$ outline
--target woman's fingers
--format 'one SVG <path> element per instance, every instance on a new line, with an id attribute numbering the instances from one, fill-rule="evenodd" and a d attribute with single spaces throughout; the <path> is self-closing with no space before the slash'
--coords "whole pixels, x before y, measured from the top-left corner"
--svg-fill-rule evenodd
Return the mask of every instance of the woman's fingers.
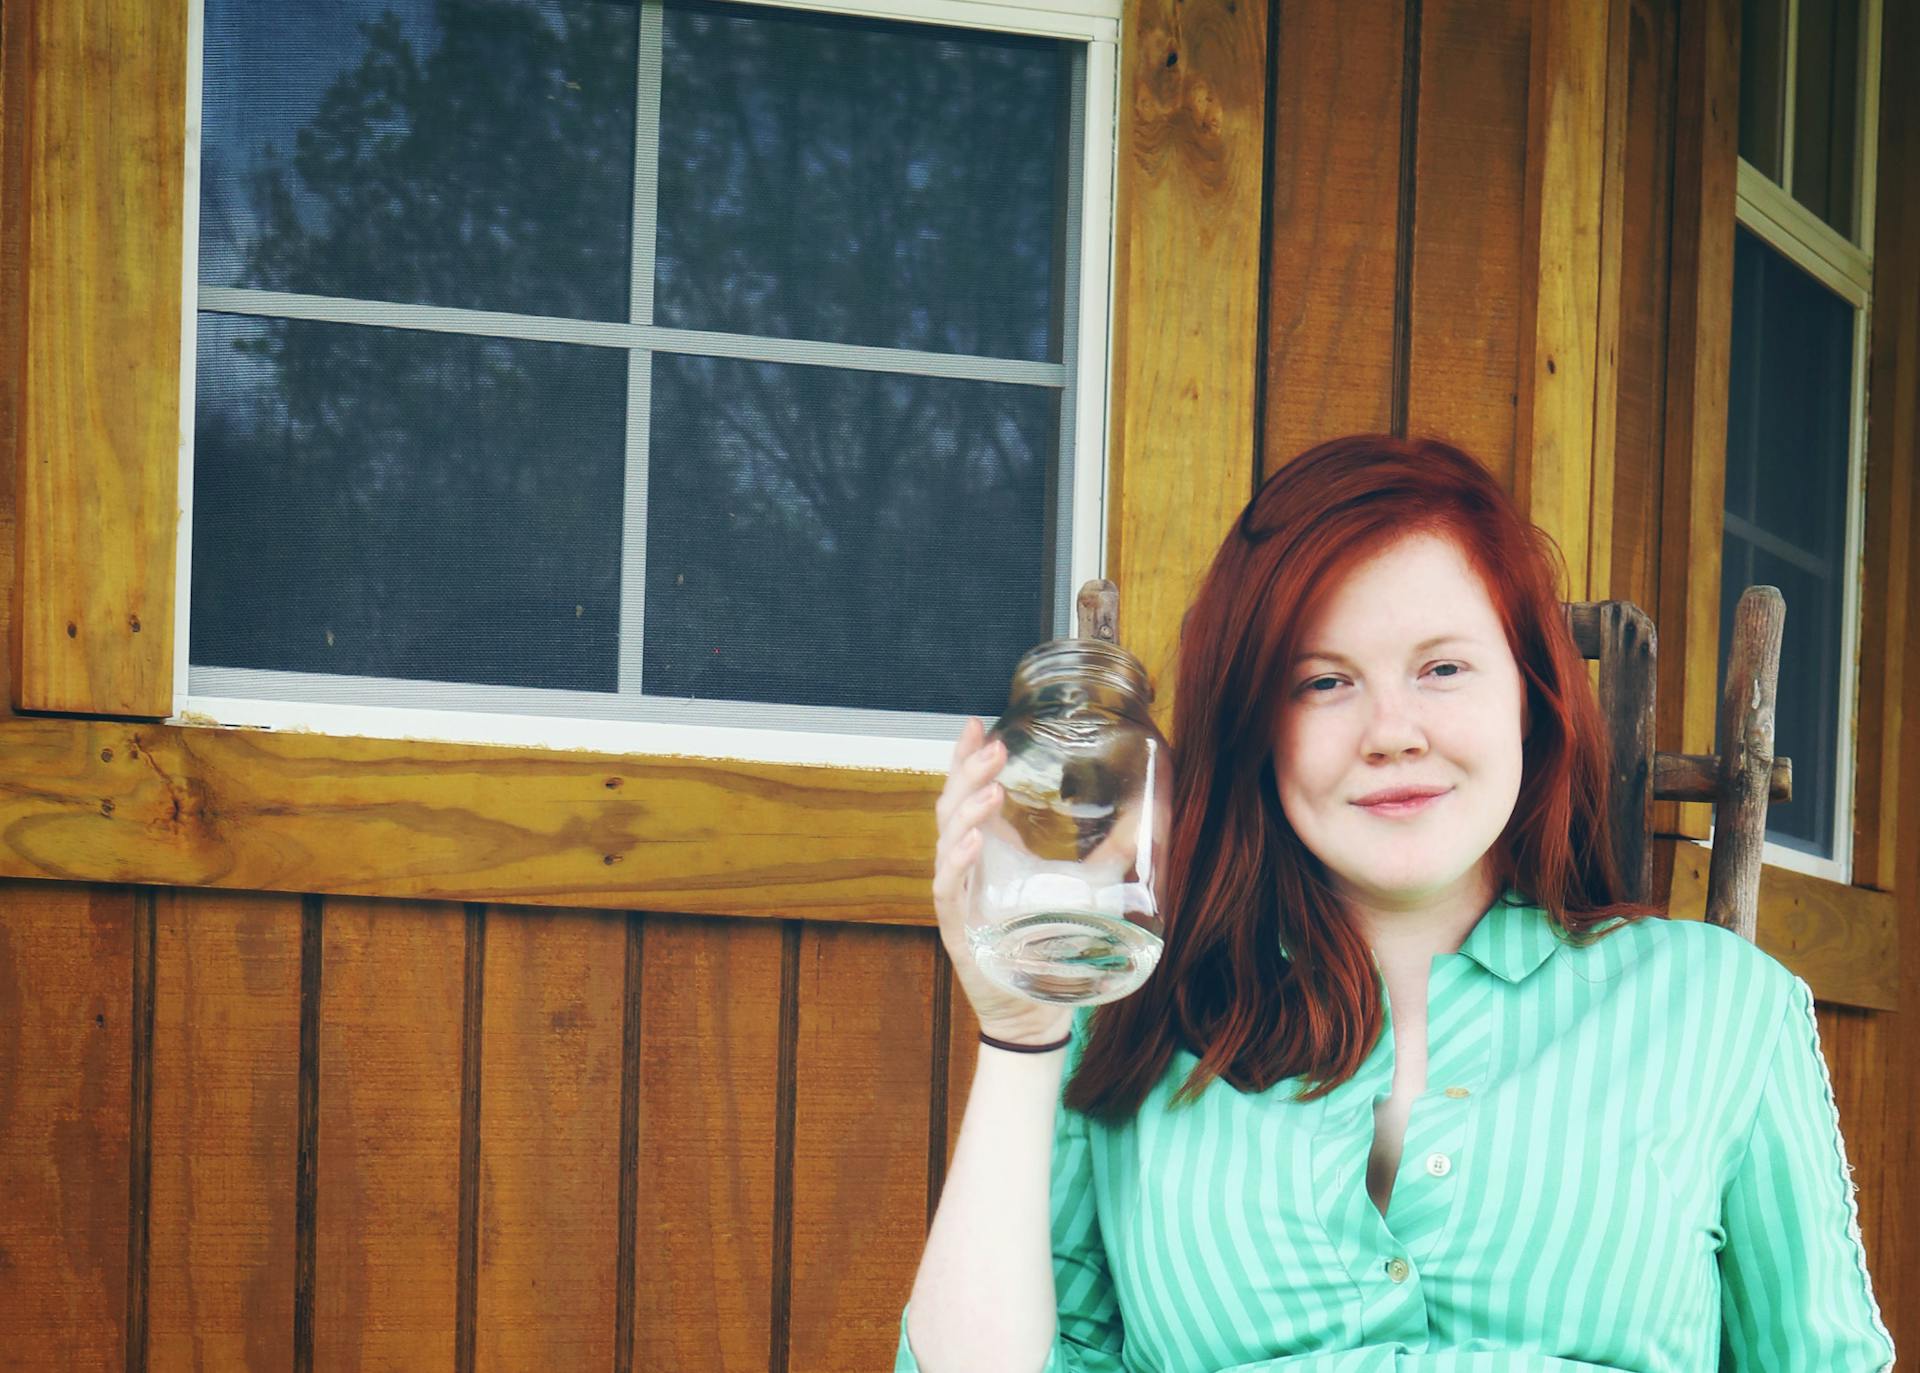
<path id="1" fill-rule="evenodd" d="M 998 774 L 1005 763 L 1005 745 L 996 739 L 982 744 L 958 759 L 950 771 L 935 808 L 936 826 L 943 831 L 956 810 L 986 782 Z"/>
<path id="2" fill-rule="evenodd" d="M 933 887 L 937 910 L 950 905 L 957 905 L 963 893 L 965 877 L 982 844 L 978 828 L 969 831 L 953 845 L 943 845 L 937 864 Z"/>

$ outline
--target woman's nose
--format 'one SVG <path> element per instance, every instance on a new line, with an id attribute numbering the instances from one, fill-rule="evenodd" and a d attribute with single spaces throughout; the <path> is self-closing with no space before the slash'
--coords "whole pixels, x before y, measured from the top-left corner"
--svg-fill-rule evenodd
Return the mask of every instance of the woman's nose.
<path id="1" fill-rule="evenodd" d="M 1414 707 L 1402 691 L 1389 690 L 1374 693 L 1363 740 L 1363 748 L 1369 756 L 1395 756 L 1411 751 L 1423 750 L 1425 745 L 1424 731 Z"/>

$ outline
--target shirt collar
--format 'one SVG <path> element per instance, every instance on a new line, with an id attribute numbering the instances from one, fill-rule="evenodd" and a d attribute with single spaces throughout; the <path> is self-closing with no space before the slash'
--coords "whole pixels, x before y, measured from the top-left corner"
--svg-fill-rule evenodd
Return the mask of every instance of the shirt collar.
<path id="1" fill-rule="evenodd" d="M 1510 984 L 1517 984 L 1542 966 L 1562 940 L 1549 914 L 1510 886 L 1496 899 L 1465 939 L 1459 952 Z"/>
<path id="2" fill-rule="evenodd" d="M 1509 983 L 1516 985 L 1538 969 L 1551 955 L 1562 939 L 1546 910 L 1530 901 L 1515 888 L 1508 887 L 1481 917 L 1458 950 L 1482 968 Z M 1283 940 L 1281 950 L 1284 957 L 1287 951 Z"/>

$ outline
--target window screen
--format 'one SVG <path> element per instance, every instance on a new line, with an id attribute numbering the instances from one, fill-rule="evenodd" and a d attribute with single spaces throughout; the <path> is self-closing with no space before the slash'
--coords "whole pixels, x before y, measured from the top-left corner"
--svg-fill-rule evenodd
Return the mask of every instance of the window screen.
<path id="1" fill-rule="evenodd" d="M 1748 585 L 1776 585 L 1784 596 L 1786 612 L 1777 694 L 1775 750 L 1794 762 L 1794 800 L 1769 806 L 1767 840 L 1825 858 L 1835 855 L 1835 804 L 1839 770 L 1843 628 L 1853 360 L 1854 308 L 1743 226 L 1736 231 L 1719 680 L 1724 682 L 1736 600 Z"/>
<path id="2" fill-rule="evenodd" d="M 188 691 L 202 695 L 941 734 L 934 717 L 997 712 L 1018 655 L 1068 625 L 1075 436 L 1084 43 L 738 4 L 368 0 L 281 4 L 204 0 Z"/>

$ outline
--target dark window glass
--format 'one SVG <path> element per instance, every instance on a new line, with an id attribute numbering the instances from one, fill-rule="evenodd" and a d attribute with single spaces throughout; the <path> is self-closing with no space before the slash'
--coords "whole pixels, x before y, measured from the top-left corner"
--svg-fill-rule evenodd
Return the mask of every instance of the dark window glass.
<path id="1" fill-rule="evenodd" d="M 1776 713 L 1776 753 L 1793 758 L 1795 800 L 1769 807 L 1768 839 L 1827 857 L 1835 850 L 1834 792 L 1840 751 L 1839 699 L 1846 564 L 1845 550 L 1854 309 L 1744 227 L 1736 230 L 1735 283 L 1728 421 L 1726 532 L 1723 548 L 1720 680 L 1724 681 L 1735 603 L 1747 585 L 1775 585 L 1785 597 L 1786 613 Z"/>
<path id="2" fill-rule="evenodd" d="M 647 694 L 996 715 L 1019 654 L 1052 632 L 1052 500 L 1059 392 L 1041 388 L 661 354 L 654 356 L 652 430 L 647 505 L 647 593 L 642 679 Z"/>
<path id="3" fill-rule="evenodd" d="M 304 4 L 206 0 L 200 194 L 200 281 L 205 284 L 554 316 L 626 321 L 629 313 L 635 130 L 637 11 L 635 4 L 558 0 L 509 4 L 454 0 L 343 0 Z"/>
<path id="4" fill-rule="evenodd" d="M 1778 184 L 1784 175 L 1784 131 L 1787 0 L 1742 0 L 1738 154 Z"/>
<path id="5" fill-rule="evenodd" d="M 1062 622 L 1067 540 L 1062 425 L 1072 393 L 1032 362 L 1058 363 L 1071 384 L 1081 44 L 705 0 L 348 0 L 334 5 L 205 0 L 200 276 L 195 449 L 190 660 L 195 666 L 822 707 L 997 714 L 1014 661 Z M 822 344 L 806 366 L 452 333 L 414 306 L 461 307 L 564 320 L 628 321 L 636 296 L 649 324 Z M 1019 384 L 852 369 L 842 344 L 1003 359 Z M 310 293 L 384 308 L 314 307 L 374 324 L 233 314 L 277 303 L 217 287 Z"/>
<path id="6" fill-rule="evenodd" d="M 1793 196 L 1845 237 L 1857 239 L 1855 177 L 1860 111 L 1859 69 L 1861 37 L 1859 0 L 1799 0 L 1794 110 Z"/>
<path id="7" fill-rule="evenodd" d="M 198 339 L 190 661 L 197 665 L 607 692 L 617 690 L 626 353 L 614 350 L 202 313 Z"/>
<path id="8" fill-rule="evenodd" d="M 666 6 L 663 45 L 654 323 L 687 328 L 1029 360 L 1061 360 L 1071 48 L 1061 41 L 818 14 L 677 1 Z"/>

